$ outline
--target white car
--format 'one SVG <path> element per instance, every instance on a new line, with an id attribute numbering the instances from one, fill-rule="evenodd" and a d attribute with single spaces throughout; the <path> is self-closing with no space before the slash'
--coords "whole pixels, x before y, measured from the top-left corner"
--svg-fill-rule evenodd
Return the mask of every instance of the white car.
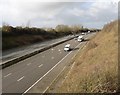
<path id="1" fill-rule="evenodd" d="M 70 51 L 70 44 L 67 44 L 66 46 L 65 44 L 64 51 Z"/>
<path id="2" fill-rule="evenodd" d="M 90 31 L 87 32 L 90 33 Z"/>
<path id="3" fill-rule="evenodd" d="M 87 35 L 87 33 L 82 32 L 81 34 L 83 35 Z"/>
<path id="4" fill-rule="evenodd" d="M 83 32 L 80 34 L 85 35 L 85 33 Z"/>
<path id="5" fill-rule="evenodd" d="M 82 42 L 84 39 L 82 35 L 78 37 L 78 42 Z"/>

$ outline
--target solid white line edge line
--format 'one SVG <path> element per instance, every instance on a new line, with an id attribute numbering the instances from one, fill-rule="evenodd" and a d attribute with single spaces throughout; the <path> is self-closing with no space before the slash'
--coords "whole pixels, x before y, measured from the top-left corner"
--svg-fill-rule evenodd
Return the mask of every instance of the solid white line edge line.
<path id="1" fill-rule="evenodd" d="M 46 92 L 49 88 L 59 75 L 63 72 L 66 67 L 66 65 L 62 70 L 57 76 L 46 89 L 44 90 L 42 95 Z"/>
<path id="2" fill-rule="evenodd" d="M 40 81 L 48 74 L 58 65 L 60 64 L 60 62 L 64 60 L 68 55 L 72 53 L 72 51 L 70 52 L 63 58 L 55 65 L 53 66 L 55 67 L 53 67 L 45 74 L 38 80 L 30 87 L 26 90 L 24 91 L 22 95 L 24 95 L 26 93 L 33 87 Z M 79 46 L 79 45 L 82 43 L 78 44 L 75 48 Z"/>

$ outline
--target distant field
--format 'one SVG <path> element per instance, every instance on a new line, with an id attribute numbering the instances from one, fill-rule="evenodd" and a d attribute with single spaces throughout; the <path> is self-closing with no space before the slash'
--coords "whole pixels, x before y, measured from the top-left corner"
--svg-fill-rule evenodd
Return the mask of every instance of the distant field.
<path id="1" fill-rule="evenodd" d="M 102 93 L 109 92 L 115 92 L 117 91 L 118 83 L 118 25 L 117 20 L 106 25 L 105 26 L 102 31 L 97 34 L 87 45 L 83 50 L 79 52 L 75 59 L 74 59 L 76 63 L 73 68 L 71 72 L 68 76 L 67 78 L 62 85 L 58 88 L 56 88 L 56 92 L 61 93 L 91 93 L 98 92 Z"/>

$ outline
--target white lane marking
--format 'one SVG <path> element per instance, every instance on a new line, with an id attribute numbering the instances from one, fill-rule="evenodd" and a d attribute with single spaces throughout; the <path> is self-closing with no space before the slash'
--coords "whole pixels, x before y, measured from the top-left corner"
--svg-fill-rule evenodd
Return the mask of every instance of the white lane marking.
<path id="1" fill-rule="evenodd" d="M 55 65 L 45 74 L 40 78 L 32 85 L 26 90 L 24 91 L 22 95 L 24 95 L 26 93 L 32 88 L 40 81 L 48 74 L 58 65 L 61 63 L 59 62 L 62 62 L 68 55 L 72 53 L 72 51 L 70 52 L 63 58 Z M 76 48 L 82 43 L 78 44 L 75 48 Z"/>
<path id="2" fill-rule="evenodd" d="M 28 66 L 32 63 L 28 63 L 27 66 Z"/>
<path id="3" fill-rule="evenodd" d="M 77 53 L 71 58 L 74 59 L 77 54 Z M 80 51 L 82 47 L 78 49 L 78 53 Z M 80 42 L 80 44 L 81 44 L 81 43 Z"/>
<path id="4" fill-rule="evenodd" d="M 71 58 L 74 59 L 77 54 L 76 54 Z"/>
<path id="5" fill-rule="evenodd" d="M 42 64 L 38 66 L 39 68 L 43 66 L 43 64 Z"/>
<path id="6" fill-rule="evenodd" d="M 10 73 L 6 75 L 3 77 L 7 77 L 11 75 L 13 73 Z"/>
<path id="7" fill-rule="evenodd" d="M 50 58 L 53 59 L 54 59 L 54 57 Z"/>
<path id="8" fill-rule="evenodd" d="M 21 78 L 17 80 L 18 82 L 22 80 L 24 77 L 25 76 L 21 77 Z"/>
<path id="9" fill-rule="evenodd" d="M 65 78 L 62 82 L 63 85 L 64 82 L 70 74 L 76 62 L 74 62 L 71 67 Z"/>
<path id="10" fill-rule="evenodd" d="M 43 92 L 42 95 L 48 90 L 53 83 L 64 70 L 65 70 L 66 66 L 62 69 L 62 70 L 57 76 L 51 83 Z"/>
<path id="11" fill-rule="evenodd" d="M 76 62 L 75 62 L 72 64 L 71 71 L 74 66 Z"/>

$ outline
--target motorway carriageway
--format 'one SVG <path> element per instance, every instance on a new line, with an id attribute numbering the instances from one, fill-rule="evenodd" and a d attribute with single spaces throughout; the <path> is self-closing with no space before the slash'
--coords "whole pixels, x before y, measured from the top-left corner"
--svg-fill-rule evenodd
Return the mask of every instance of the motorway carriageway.
<path id="1" fill-rule="evenodd" d="M 81 46 L 85 44 L 88 41 L 82 42 L 78 42 L 77 40 L 73 39 L 71 40 L 66 42 L 52 48 L 42 52 L 36 55 L 19 62 L 16 64 L 6 68 L 2 70 L 2 93 L 38 93 L 44 93 L 48 87 L 48 86 L 56 77 L 64 68 L 65 70 L 65 66 L 68 65 L 69 61 L 73 58 L 78 51 Z M 64 50 L 64 46 L 69 43 L 70 44 L 71 44 L 72 51 L 66 52 Z M 85 35 L 85 39 L 88 39 L 94 35 L 96 33 L 93 33 Z"/>

